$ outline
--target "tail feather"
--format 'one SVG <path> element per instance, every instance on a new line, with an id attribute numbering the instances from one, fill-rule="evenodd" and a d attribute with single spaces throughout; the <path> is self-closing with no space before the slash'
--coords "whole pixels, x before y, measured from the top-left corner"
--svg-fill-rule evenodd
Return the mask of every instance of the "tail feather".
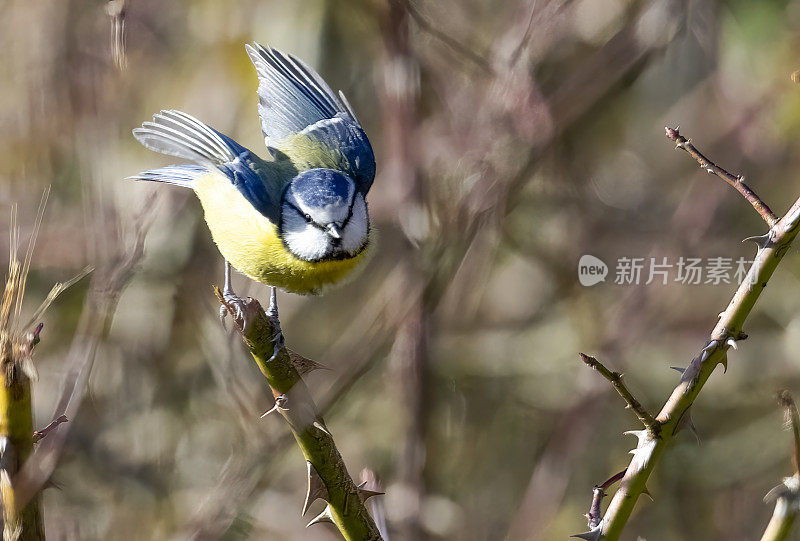
<path id="1" fill-rule="evenodd" d="M 141 127 L 133 130 L 134 137 L 147 148 L 157 152 L 190 160 L 197 163 L 218 165 L 235 160 L 237 156 L 243 149 L 239 145 L 188 114 L 174 110 L 166 110 L 154 115 L 152 122 L 144 122 Z"/>
<path id="2" fill-rule="evenodd" d="M 166 183 L 190 188 L 194 188 L 197 178 L 209 172 L 205 167 L 194 165 L 174 165 L 147 171 L 126 178 L 129 180 L 144 181 L 153 181 Z"/>

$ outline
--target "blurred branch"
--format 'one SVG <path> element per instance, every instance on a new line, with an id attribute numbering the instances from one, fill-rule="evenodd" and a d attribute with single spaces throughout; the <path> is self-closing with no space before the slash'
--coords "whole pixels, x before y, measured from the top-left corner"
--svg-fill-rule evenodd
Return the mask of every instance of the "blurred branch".
<path id="1" fill-rule="evenodd" d="M 408 13 L 420 29 L 426 32 L 446 45 L 454 51 L 471 62 L 486 73 L 492 74 L 494 71 L 490 63 L 485 57 L 474 51 L 467 46 L 436 27 L 425 18 L 414 5 L 412 1 L 404 1 L 405 7 Z"/>
<path id="2" fill-rule="evenodd" d="M 800 199 L 798 199 L 785 216 L 772 227 L 764 243 L 759 248 L 749 272 L 738 288 L 728 306 L 719 316 L 719 320 L 703 348 L 683 372 L 679 383 L 656 418 L 661 425 L 660 435 L 654 435 L 649 430 L 635 432 L 638 443 L 627 471 L 604 516 L 597 527 L 581 535 L 584 539 L 618 539 L 639 497 L 646 489 L 645 485 L 657 462 L 667 445 L 688 420 L 688 411 L 706 382 L 718 364 L 727 365 L 727 348 L 735 347 L 736 341 L 744 338 L 742 327 L 767 283 L 800 230 Z"/>
<path id="3" fill-rule="evenodd" d="M 134 269 L 143 257 L 145 240 L 155 208 L 152 197 L 144 203 L 141 211 L 133 220 L 133 241 L 123 253 L 118 250 L 126 244 L 119 238 L 114 238 L 116 252 L 106 264 L 99 266 L 93 274 L 78 325 L 65 362 L 66 374 L 62 383 L 61 394 L 53 416 L 54 421 L 63 416 L 74 419 L 85 394 L 89 377 L 100 342 L 106 335 L 114 316 L 120 295 L 132 277 Z M 71 423 L 63 429 L 55 431 L 40 443 L 13 481 L 18 488 L 20 502 L 26 502 L 35 497 L 48 481 L 58 463 Z"/>
<path id="4" fill-rule="evenodd" d="M 599 372 L 605 379 L 609 381 L 618 393 L 625 401 L 627 405 L 626 408 L 633 410 L 639 419 L 647 429 L 655 435 L 657 435 L 660 429 L 659 423 L 635 398 L 623 382 L 621 373 L 611 371 L 595 358 L 581 353 L 579 355 L 584 363 L 591 368 Z"/>
<path id="5" fill-rule="evenodd" d="M 796 405 L 790 393 L 786 390 L 779 393 L 778 398 L 779 404 L 785 408 L 786 416 L 793 434 L 793 450 L 792 461 L 794 469 L 794 475 L 783 479 L 782 483 L 771 490 L 764 498 L 765 502 L 776 501 L 773 515 L 760 541 L 781 541 L 788 539 L 793 525 L 800 511 L 800 416 Z"/>
<path id="6" fill-rule="evenodd" d="M 405 490 L 400 505 L 402 519 L 398 521 L 398 537 L 404 541 L 417 541 L 424 538 L 421 521 L 422 504 L 427 490 L 426 468 L 429 421 L 430 358 L 429 344 L 430 310 L 425 285 L 429 278 L 427 253 L 419 247 L 427 242 L 430 231 L 419 230 L 420 217 L 427 211 L 426 191 L 420 161 L 418 108 L 420 96 L 419 60 L 411 42 L 409 17 L 413 10 L 407 0 L 389 0 L 381 21 L 382 37 L 385 54 L 381 100 L 381 112 L 386 152 L 385 168 L 393 173 L 393 178 L 384 177 L 384 181 L 393 182 L 403 190 L 397 196 L 398 209 L 397 214 L 407 242 L 406 256 L 399 266 L 403 269 L 407 286 L 406 294 L 414 300 L 399 325 L 390 357 L 397 374 L 400 401 L 405 409 L 403 444 L 398 466 L 397 480 Z"/>
<path id="7" fill-rule="evenodd" d="M 111 20 L 111 34 L 110 43 L 113 61 L 119 71 L 124 71 L 127 65 L 125 30 L 126 5 L 126 0 L 111 0 L 105 5 L 106 12 Z"/>
<path id="8" fill-rule="evenodd" d="M 740 175 L 735 176 L 715 164 L 707 158 L 687 139 L 680 134 L 678 127 L 674 128 L 665 127 L 666 134 L 668 138 L 676 143 L 676 149 L 683 149 L 698 162 L 701 168 L 705 170 L 710 174 L 715 174 L 737 190 L 754 208 L 771 228 L 779 220 L 767 205 L 753 192 L 751 188 L 744 183 L 744 177 Z"/>
<path id="9" fill-rule="evenodd" d="M 277 321 L 267 316 L 257 300 L 251 299 L 242 302 L 243 319 L 237 318 L 237 308 L 226 302 L 219 288 L 214 288 L 218 297 L 234 318 L 244 341 L 271 389 L 275 400 L 274 410 L 280 413 L 288 423 L 293 435 L 307 462 L 308 470 L 308 494 L 303 509 L 303 515 L 317 498 L 323 498 L 327 503 L 325 510 L 308 524 L 332 521 L 348 541 L 381 539 L 378 529 L 364 506 L 364 500 L 370 496 L 357 487 L 350 476 L 334 442 L 301 376 L 292 364 L 288 350 L 283 343 Z"/>
<path id="10" fill-rule="evenodd" d="M 792 431 L 794 444 L 793 448 L 794 452 L 792 456 L 792 461 L 795 475 L 800 476 L 800 416 L 796 404 L 788 391 L 784 390 L 778 396 L 779 403 L 785 410 L 788 424 Z"/>

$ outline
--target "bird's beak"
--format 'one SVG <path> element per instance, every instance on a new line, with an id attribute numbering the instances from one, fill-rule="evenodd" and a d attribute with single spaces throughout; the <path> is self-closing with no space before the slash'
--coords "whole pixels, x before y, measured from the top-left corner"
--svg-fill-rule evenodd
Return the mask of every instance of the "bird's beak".
<path id="1" fill-rule="evenodd" d="M 329 223 L 326 228 L 328 233 L 332 238 L 337 239 L 341 239 L 341 230 L 339 226 L 338 226 L 334 223 Z"/>

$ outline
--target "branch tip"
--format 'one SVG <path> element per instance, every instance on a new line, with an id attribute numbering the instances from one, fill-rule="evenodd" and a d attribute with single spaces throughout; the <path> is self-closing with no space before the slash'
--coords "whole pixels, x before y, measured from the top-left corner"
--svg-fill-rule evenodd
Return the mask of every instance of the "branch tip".
<path id="1" fill-rule="evenodd" d="M 599 372 L 605 379 L 609 381 L 618 393 L 625 401 L 627 405 L 626 407 L 634 412 L 648 431 L 656 435 L 658 434 L 660 427 L 659 423 L 636 399 L 627 387 L 623 381 L 623 374 L 616 372 L 610 370 L 599 361 L 596 358 L 580 353 L 581 360 L 588 366 Z"/>
<path id="2" fill-rule="evenodd" d="M 748 201 L 771 228 L 778 222 L 778 218 L 750 187 L 745 184 L 743 175 L 733 175 L 710 160 L 704 155 L 692 144 L 690 140 L 681 135 L 678 127 L 674 128 L 665 127 L 665 131 L 667 138 L 675 142 L 677 149 L 681 149 L 687 152 L 691 157 L 695 159 L 701 168 L 706 170 L 709 174 L 713 174 L 719 177 L 734 188 Z"/>

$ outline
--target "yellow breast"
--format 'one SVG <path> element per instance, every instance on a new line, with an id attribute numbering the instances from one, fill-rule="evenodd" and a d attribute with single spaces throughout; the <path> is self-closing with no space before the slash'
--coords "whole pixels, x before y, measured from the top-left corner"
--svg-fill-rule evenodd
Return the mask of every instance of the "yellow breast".
<path id="1" fill-rule="evenodd" d="M 277 226 L 253 207 L 222 173 L 210 172 L 198 179 L 195 189 L 203 207 L 207 224 L 214 240 L 223 256 L 239 271 L 257 281 L 293 292 L 305 294 L 316 294 L 327 286 L 338 282 L 365 258 L 365 251 L 350 259 L 313 262 L 298 259 L 289 252 L 278 235 Z"/>

